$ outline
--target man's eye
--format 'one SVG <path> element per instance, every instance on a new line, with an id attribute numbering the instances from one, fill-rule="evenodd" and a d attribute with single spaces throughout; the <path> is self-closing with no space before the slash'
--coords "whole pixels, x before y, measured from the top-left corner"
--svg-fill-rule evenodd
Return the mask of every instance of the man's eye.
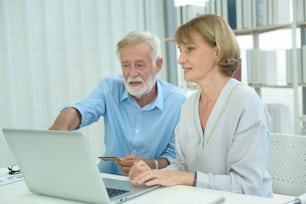
<path id="1" fill-rule="evenodd" d="M 130 64 L 126 63 L 125 63 L 121 65 L 123 66 L 122 67 L 126 68 L 130 67 Z"/>
<path id="2" fill-rule="evenodd" d="M 144 68 L 145 66 L 145 64 L 141 63 L 137 63 L 136 66 L 136 68 Z"/>

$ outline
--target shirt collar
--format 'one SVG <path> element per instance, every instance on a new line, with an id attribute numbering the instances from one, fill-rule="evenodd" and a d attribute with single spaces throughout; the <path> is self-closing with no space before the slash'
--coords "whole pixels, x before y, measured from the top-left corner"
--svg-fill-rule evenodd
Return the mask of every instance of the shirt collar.
<path id="1" fill-rule="evenodd" d="M 163 91 L 162 86 L 159 79 L 156 80 L 157 86 L 157 97 L 153 102 L 149 104 L 142 108 L 145 110 L 150 110 L 155 108 L 156 107 L 162 111 L 164 107 L 164 103 L 163 96 L 164 92 Z M 122 102 L 130 97 L 135 103 L 136 103 L 135 99 L 129 94 L 125 87 L 124 88 L 120 98 L 120 102 Z"/>

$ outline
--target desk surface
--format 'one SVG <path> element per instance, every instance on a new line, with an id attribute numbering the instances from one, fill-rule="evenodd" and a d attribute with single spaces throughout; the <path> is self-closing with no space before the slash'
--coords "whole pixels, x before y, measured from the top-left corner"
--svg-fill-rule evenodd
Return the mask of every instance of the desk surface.
<path id="1" fill-rule="evenodd" d="M 163 187 L 155 190 L 139 197 L 133 199 L 124 203 L 129 204 L 144 204 L 142 203 L 151 204 L 155 203 L 164 204 L 172 204 L 170 203 L 181 204 L 185 203 L 192 204 L 198 203 L 205 204 L 210 204 L 214 200 L 218 198 L 223 196 L 225 200 L 224 204 L 281 204 L 280 200 L 276 199 L 272 199 L 253 196 L 248 195 L 244 195 L 222 191 L 218 191 L 201 188 L 192 187 L 186 186 L 176 186 L 172 187 Z M 39 195 L 33 193 L 28 190 L 24 181 L 18 181 L 18 182 L 10 184 L 4 186 L 0 186 L 0 203 L 11 203 L 34 204 L 42 204 L 40 203 L 49 204 L 76 204 L 80 202 L 78 202 L 43 196 Z M 102 177 L 114 178 L 123 179 L 128 179 L 125 177 L 107 174 L 101 174 Z"/>

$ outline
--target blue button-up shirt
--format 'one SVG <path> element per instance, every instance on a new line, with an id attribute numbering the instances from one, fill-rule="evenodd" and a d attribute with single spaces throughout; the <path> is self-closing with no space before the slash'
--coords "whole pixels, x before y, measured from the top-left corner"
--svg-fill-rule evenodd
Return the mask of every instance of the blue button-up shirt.
<path id="1" fill-rule="evenodd" d="M 181 106 L 185 100 L 185 95 L 175 86 L 157 79 L 157 86 L 158 94 L 156 100 L 149 104 L 141 108 L 130 94 L 129 95 L 124 85 L 123 77 L 121 75 L 116 77 L 110 77 L 103 79 L 97 87 L 88 97 L 72 106 L 78 110 L 82 117 L 80 128 L 90 124 L 98 120 L 100 116 L 104 116 L 104 126 L 105 156 L 113 156 L 122 157 L 126 155 L 134 155 L 139 156 L 145 159 L 160 158 L 166 158 L 171 162 L 175 157 L 174 131 L 179 119 Z M 101 172 L 116 174 L 122 174 L 120 167 L 111 161 L 100 161 L 99 168 Z"/>

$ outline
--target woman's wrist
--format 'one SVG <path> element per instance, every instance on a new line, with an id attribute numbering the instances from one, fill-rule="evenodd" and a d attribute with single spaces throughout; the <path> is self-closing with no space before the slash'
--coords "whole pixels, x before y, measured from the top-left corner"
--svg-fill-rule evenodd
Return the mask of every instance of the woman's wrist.
<path id="1" fill-rule="evenodd" d="M 197 171 L 195 171 L 194 175 L 193 186 L 196 186 L 197 184 Z"/>
<path id="2" fill-rule="evenodd" d="M 193 179 L 195 179 L 195 172 L 175 172 L 179 175 L 176 176 L 179 178 L 181 179 L 179 179 L 177 184 L 185 185 L 190 186 L 195 186 L 193 185 L 197 182 Z"/>

